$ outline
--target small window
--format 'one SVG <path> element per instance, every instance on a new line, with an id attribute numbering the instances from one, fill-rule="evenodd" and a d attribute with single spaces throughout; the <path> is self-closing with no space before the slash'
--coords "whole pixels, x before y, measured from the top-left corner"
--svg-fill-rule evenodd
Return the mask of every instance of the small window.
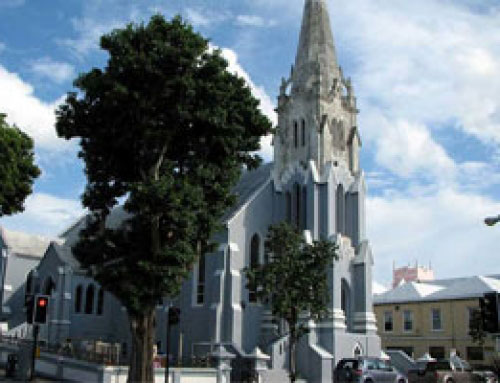
<path id="1" fill-rule="evenodd" d="M 442 325 L 441 310 L 439 309 L 432 309 L 431 312 L 432 325 L 432 329 L 433 331 L 437 331 L 442 330 Z"/>
<path id="2" fill-rule="evenodd" d="M 94 286 L 95 285 L 91 284 L 87 287 L 86 295 L 85 308 L 85 314 L 92 314 L 94 310 Z"/>
<path id="3" fill-rule="evenodd" d="M 305 185 L 302 190 L 302 212 L 303 210 L 302 219 L 303 224 L 302 228 L 307 231 L 307 188 Z"/>
<path id="4" fill-rule="evenodd" d="M 104 292 L 102 288 L 100 288 L 98 293 L 97 310 L 97 315 L 101 315 L 103 314 L 104 298 Z"/>
<path id="5" fill-rule="evenodd" d="M 444 359 L 445 357 L 445 348 L 441 346 L 435 346 L 433 347 L 429 347 L 429 353 L 432 358 L 439 359 Z"/>
<path id="6" fill-rule="evenodd" d="M 409 310 L 405 310 L 403 313 L 403 328 L 405 332 L 412 332 L 413 330 L 413 315 L 412 311 Z"/>
<path id="7" fill-rule="evenodd" d="M 392 332 L 393 330 L 393 315 L 392 311 L 386 311 L 384 314 L 384 328 L 385 332 Z"/>
<path id="8" fill-rule="evenodd" d="M 299 185 L 295 184 L 294 190 L 295 189 L 295 210 L 295 225 L 298 230 L 301 226 L 301 189 Z"/>
<path id="9" fill-rule="evenodd" d="M 289 224 L 293 223 L 292 222 L 292 201 L 291 194 L 290 192 L 286 192 L 286 219 Z"/>
<path id="10" fill-rule="evenodd" d="M 204 303 L 205 289 L 205 280 L 206 264 L 205 253 L 200 256 L 198 267 L 198 272 L 197 291 L 197 295 L 196 302 L 200 305 Z"/>
<path id="11" fill-rule="evenodd" d="M 78 285 L 75 292 L 75 313 L 81 313 L 82 309 L 82 299 L 83 289 L 81 285 Z"/>
<path id="12" fill-rule="evenodd" d="M 467 354 L 467 360 L 472 361 L 480 361 L 484 360 L 484 354 L 483 347 L 475 346 L 471 346 L 473 347 L 468 347 L 466 348 Z"/>
<path id="13" fill-rule="evenodd" d="M 301 124 L 301 130 L 302 146 L 305 146 L 306 144 L 306 130 L 305 121 L 306 120 L 302 119 Z"/>

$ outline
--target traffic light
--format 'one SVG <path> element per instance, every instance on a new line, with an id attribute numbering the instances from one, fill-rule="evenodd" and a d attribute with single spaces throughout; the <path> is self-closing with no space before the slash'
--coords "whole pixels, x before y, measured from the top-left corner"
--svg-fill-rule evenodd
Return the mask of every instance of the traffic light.
<path id="1" fill-rule="evenodd" d="M 498 295 L 495 291 L 491 293 L 486 293 L 483 298 L 479 299 L 480 306 L 483 329 L 485 332 L 494 333 L 499 332 L 499 326 L 498 303 Z"/>
<path id="2" fill-rule="evenodd" d="M 169 325 L 175 325 L 179 323 L 180 319 L 180 308 L 176 307 L 170 307 L 168 313 L 168 319 Z"/>
<path id="3" fill-rule="evenodd" d="M 32 294 L 28 294 L 26 295 L 25 296 L 25 301 L 26 317 L 26 321 L 28 324 L 32 324 L 33 322 L 34 301 L 34 297 Z"/>
<path id="4" fill-rule="evenodd" d="M 47 320 L 47 315 L 49 303 L 49 297 L 45 295 L 37 295 L 35 301 L 35 307 L 34 318 L 33 322 L 36 324 L 45 324 Z"/>

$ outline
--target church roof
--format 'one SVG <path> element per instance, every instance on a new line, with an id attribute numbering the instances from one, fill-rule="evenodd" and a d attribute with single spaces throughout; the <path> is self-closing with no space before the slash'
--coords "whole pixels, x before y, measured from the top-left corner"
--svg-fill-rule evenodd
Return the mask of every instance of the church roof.
<path id="1" fill-rule="evenodd" d="M 33 235 L 25 233 L 13 231 L 0 227 L 0 235 L 7 248 L 14 254 L 42 258 L 52 239 L 51 239 L 37 235 Z"/>
<path id="2" fill-rule="evenodd" d="M 294 70 L 294 86 L 303 87 L 302 81 L 307 81 L 311 71 L 317 71 L 317 66 L 319 63 L 319 73 L 326 86 L 331 87 L 333 83 L 333 79 L 339 77 L 339 69 L 336 56 L 333 36 L 327 7 L 326 0 L 306 0 L 305 3 L 301 29 Z"/>
<path id="3" fill-rule="evenodd" d="M 267 163 L 252 171 L 245 171 L 241 176 L 239 181 L 233 190 L 233 192 L 237 197 L 237 202 L 226 212 L 221 221 L 225 223 L 228 221 L 242 208 L 263 185 L 270 180 L 273 163 Z"/>

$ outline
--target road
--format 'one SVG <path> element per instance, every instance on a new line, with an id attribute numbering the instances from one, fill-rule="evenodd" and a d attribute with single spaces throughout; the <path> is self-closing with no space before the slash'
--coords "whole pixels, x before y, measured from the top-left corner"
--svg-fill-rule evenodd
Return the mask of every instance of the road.
<path id="1" fill-rule="evenodd" d="M 0 382 L 4 383 L 9 382 L 17 382 L 17 383 L 21 382 L 21 380 L 17 380 L 10 378 L 6 378 L 5 375 L 5 371 L 4 369 L 0 369 Z M 39 377 L 35 377 L 33 381 L 31 382 L 36 383 L 46 383 L 63 382 L 61 381 L 53 380 Z"/>

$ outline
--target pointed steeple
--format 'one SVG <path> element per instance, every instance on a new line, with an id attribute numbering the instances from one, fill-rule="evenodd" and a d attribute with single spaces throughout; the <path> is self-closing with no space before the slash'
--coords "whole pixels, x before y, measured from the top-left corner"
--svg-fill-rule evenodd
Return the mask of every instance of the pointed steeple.
<path id="1" fill-rule="evenodd" d="M 327 91 L 331 88 L 334 79 L 340 75 L 336 57 L 334 41 L 327 7 L 326 0 L 305 0 L 304 10 L 300 35 L 293 76 L 293 87 L 295 90 L 307 88 L 311 86 L 313 81 L 321 81 L 321 88 Z"/>

